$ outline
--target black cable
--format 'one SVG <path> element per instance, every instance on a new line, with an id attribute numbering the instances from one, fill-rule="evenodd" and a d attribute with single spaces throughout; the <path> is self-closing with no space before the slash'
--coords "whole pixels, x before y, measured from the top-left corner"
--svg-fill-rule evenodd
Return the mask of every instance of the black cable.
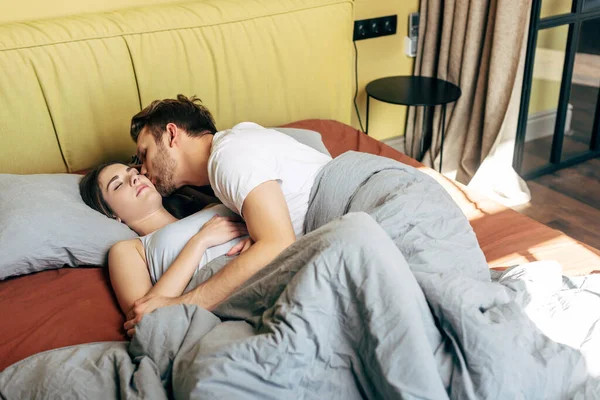
<path id="1" fill-rule="evenodd" d="M 362 132 L 365 132 L 363 126 L 360 114 L 357 103 L 358 89 L 358 52 L 357 48 L 356 43 L 357 42 L 353 41 L 355 53 L 355 87 L 354 104 L 356 112 Z"/>

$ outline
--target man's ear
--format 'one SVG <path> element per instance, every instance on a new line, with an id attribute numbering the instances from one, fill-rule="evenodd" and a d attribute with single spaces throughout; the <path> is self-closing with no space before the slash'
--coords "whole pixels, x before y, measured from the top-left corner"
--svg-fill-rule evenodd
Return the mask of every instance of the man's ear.
<path id="1" fill-rule="evenodd" d="M 180 136 L 182 133 L 175 123 L 168 123 L 166 126 L 166 130 L 168 143 L 169 147 L 173 147 L 179 144 L 180 138 Z"/>

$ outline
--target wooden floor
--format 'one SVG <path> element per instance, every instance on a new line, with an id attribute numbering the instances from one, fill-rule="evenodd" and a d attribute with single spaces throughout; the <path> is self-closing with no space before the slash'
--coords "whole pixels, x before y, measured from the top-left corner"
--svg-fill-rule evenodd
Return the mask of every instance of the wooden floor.
<path id="1" fill-rule="evenodd" d="M 533 198 L 529 204 L 514 207 L 514 209 L 542 223 L 559 230 L 574 238 L 600 250 L 600 158 L 596 158 L 574 166 L 531 180 L 527 182 Z"/>

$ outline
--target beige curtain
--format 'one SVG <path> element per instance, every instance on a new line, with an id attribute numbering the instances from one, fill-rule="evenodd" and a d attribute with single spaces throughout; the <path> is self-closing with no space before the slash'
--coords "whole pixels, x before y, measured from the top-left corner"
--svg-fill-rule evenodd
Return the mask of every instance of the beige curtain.
<path id="1" fill-rule="evenodd" d="M 507 141 L 514 140 L 519 109 L 518 105 L 520 96 L 531 0 L 420 0 L 420 25 L 417 55 L 414 75 L 437 77 L 457 84 L 462 89 L 462 96 L 456 103 L 448 105 L 446 119 L 446 131 L 443 160 L 443 171 L 452 175 L 459 181 L 466 184 L 470 182 L 485 159 L 500 145 L 504 143 L 502 155 L 506 160 Z M 422 108 L 410 107 L 406 135 L 407 153 L 414 157 L 418 154 L 422 123 Z M 439 164 L 439 155 L 441 122 L 441 107 L 436 107 L 433 120 L 433 135 L 431 149 L 425 155 L 422 162 L 437 169 Z M 513 170 L 510 161 L 502 163 L 514 180 L 520 180 Z M 513 183 L 523 190 L 524 182 Z"/>

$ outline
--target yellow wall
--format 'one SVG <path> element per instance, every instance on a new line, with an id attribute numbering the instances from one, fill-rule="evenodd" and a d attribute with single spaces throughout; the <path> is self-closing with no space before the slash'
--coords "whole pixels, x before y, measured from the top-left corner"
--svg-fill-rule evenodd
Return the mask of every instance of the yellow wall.
<path id="1" fill-rule="evenodd" d="M 549 49 L 563 52 L 563 56 L 565 51 L 567 40 L 568 35 L 569 25 L 562 25 L 557 27 L 540 30 L 538 32 L 538 36 L 536 45 L 538 49 L 539 48 Z"/>
<path id="2" fill-rule="evenodd" d="M 52 18 L 78 14 L 110 11 L 132 7 L 154 4 L 179 2 L 182 0 L 99 0 L 95 1 L 83 0 L 0 0 L 0 24 L 10 22 Z"/>
<path id="3" fill-rule="evenodd" d="M 572 0 L 542 0 L 542 4 L 540 13 L 540 17 L 544 18 L 557 15 L 569 13 L 571 12 L 572 4 Z"/>
<path id="4" fill-rule="evenodd" d="M 533 78 L 532 83 L 529 108 L 528 110 L 530 115 L 539 112 L 549 110 L 555 110 L 558 108 L 558 104 L 560 93 L 560 82 L 549 81 L 540 79 Z"/>
<path id="5" fill-rule="evenodd" d="M 404 39 L 408 30 L 408 14 L 418 11 L 419 0 L 355 0 L 355 19 L 364 19 L 392 15 L 398 15 L 397 34 L 389 36 L 356 42 L 359 56 L 358 75 L 359 96 L 357 100 L 364 126 L 366 114 L 365 86 L 369 81 L 382 77 L 394 75 L 411 75 L 413 71 L 414 59 L 404 55 Z M 103 0 L 99 1 L 65 0 L 32 0 L 10 1 L 0 1 L 0 23 L 57 17 L 82 13 L 100 12 L 152 4 L 178 2 L 182 0 Z M 370 135 L 380 139 L 405 134 L 406 107 L 382 103 L 371 99 Z M 358 120 L 353 112 L 353 125 L 358 128 Z"/>
<path id="6" fill-rule="evenodd" d="M 556 110 L 558 105 L 563 71 L 566 45 L 569 26 L 567 25 L 557 27 L 548 29 L 540 30 L 538 34 L 534 65 L 534 69 L 529 107 L 529 114 L 535 113 L 548 110 Z"/>
<path id="7" fill-rule="evenodd" d="M 408 15 L 419 10 L 419 0 L 355 0 L 355 19 L 357 20 L 392 15 L 398 15 L 397 33 L 394 35 L 371 39 L 357 41 L 358 55 L 358 79 L 359 95 L 357 100 L 364 127 L 366 114 L 366 102 L 365 87 L 368 82 L 381 77 L 397 75 L 413 75 L 414 59 L 404 55 L 404 38 L 408 33 Z M 406 107 L 382 103 L 371 98 L 369 132 L 370 136 L 380 139 L 403 135 L 405 130 L 406 112 Z M 353 125 L 359 129 L 358 119 L 353 112 Z"/>
<path id="8" fill-rule="evenodd" d="M 534 74 L 532 82 L 530 103 L 529 106 L 529 114 L 533 114 L 541 111 L 552 110 L 556 110 L 558 105 L 564 62 L 565 51 L 568 32 L 568 25 L 538 31 L 537 45 L 534 66 Z M 540 14 L 540 18 L 544 18 L 571 12 L 572 0 L 543 0 Z"/>

